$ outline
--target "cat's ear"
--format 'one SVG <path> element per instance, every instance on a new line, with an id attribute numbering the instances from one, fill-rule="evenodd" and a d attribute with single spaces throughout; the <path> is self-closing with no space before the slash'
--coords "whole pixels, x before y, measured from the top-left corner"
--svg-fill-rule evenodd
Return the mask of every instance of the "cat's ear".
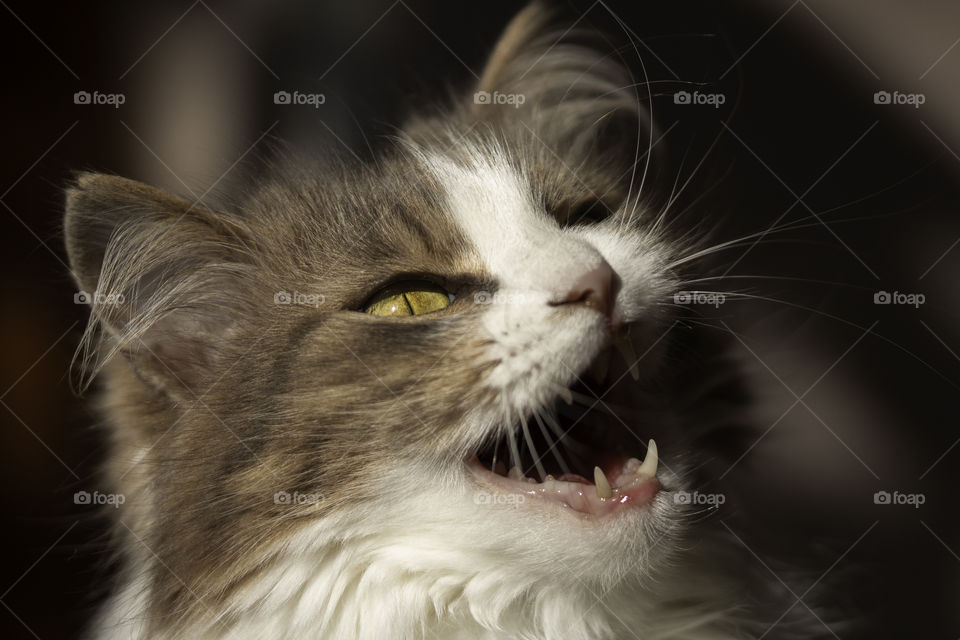
<path id="1" fill-rule="evenodd" d="M 145 381 L 189 398 L 214 367 L 222 344 L 244 312 L 244 292 L 249 290 L 251 269 L 244 261 L 244 231 L 236 220 L 147 185 L 114 176 L 87 173 L 80 175 L 67 191 L 64 233 L 69 263 L 80 291 L 74 301 L 91 305 L 91 320 L 84 342 L 84 372 L 91 377 L 111 358 L 123 353 Z"/>
<path id="2" fill-rule="evenodd" d="M 470 118 L 476 121 L 493 121 L 528 137 L 532 134 L 558 156 L 574 164 L 594 159 L 633 159 L 639 133 L 646 140 L 650 123 L 647 109 L 644 105 L 645 93 L 605 40 L 592 31 L 572 28 L 569 21 L 541 2 L 535 2 L 523 10 L 509 23 L 493 50 L 466 106 Z"/>

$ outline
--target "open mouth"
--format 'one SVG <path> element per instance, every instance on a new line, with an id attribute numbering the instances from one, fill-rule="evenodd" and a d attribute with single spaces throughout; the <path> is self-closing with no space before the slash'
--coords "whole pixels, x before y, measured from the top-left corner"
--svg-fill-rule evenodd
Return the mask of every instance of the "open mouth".
<path id="1" fill-rule="evenodd" d="M 513 428 L 500 429 L 467 464 L 482 481 L 507 494 L 552 502 L 584 515 L 603 516 L 629 506 L 637 507 L 649 504 L 660 489 L 657 473 L 659 459 L 656 443 L 651 439 L 645 442 L 616 410 L 636 392 L 636 383 L 627 375 L 635 361 L 625 356 L 626 366 L 610 363 L 611 349 L 607 349 L 596 358 L 590 370 L 593 381 L 589 384 L 581 379 L 569 389 L 561 389 L 554 404 L 519 418 Z"/>

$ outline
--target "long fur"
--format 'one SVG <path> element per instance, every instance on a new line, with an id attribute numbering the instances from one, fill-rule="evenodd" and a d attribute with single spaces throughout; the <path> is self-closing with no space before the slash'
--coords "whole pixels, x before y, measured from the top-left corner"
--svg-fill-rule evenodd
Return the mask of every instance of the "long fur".
<path id="1" fill-rule="evenodd" d="M 811 638 L 827 631 L 804 606 L 776 622 L 793 600 L 736 539 L 700 508 L 676 502 L 676 492 L 708 486 L 711 463 L 725 454 L 703 448 L 748 414 L 735 366 L 715 375 L 727 345 L 702 331 L 675 330 L 679 316 L 670 299 L 686 274 L 672 267 L 698 248 L 661 228 L 639 193 L 645 166 L 637 160 L 651 125 L 630 73 L 589 45 L 590 34 L 565 33 L 548 10 L 534 4 L 512 21 L 474 90 L 524 95 L 523 105 L 476 103 L 472 96 L 411 120 L 375 163 L 290 166 L 220 207 L 206 207 L 118 177 L 84 174 L 67 192 L 66 242 L 79 288 L 123 296 L 120 304 L 95 304 L 81 348 L 84 382 L 98 374 L 111 451 L 103 486 L 127 497 L 112 517 L 122 564 L 117 587 L 91 632 L 94 638 L 520 638 L 524 639 L 639 638 Z M 603 263 L 617 273 L 616 307 L 643 357 L 632 397 L 636 432 L 661 442 L 663 489 L 650 506 L 597 522 L 549 507 L 480 506 L 464 461 L 494 434 L 556 402 L 557 390 L 574 384 L 606 344 L 606 323 L 596 311 L 557 302 L 577 277 Z M 449 308 L 429 316 L 395 319 L 357 313 L 365 299 L 398 276 L 438 275 L 457 297 Z M 511 300 L 505 304 L 474 304 L 476 295 L 495 292 Z M 280 293 L 301 293 L 315 304 L 277 304 Z M 579 216 L 595 206 L 604 219 L 588 223 Z"/>

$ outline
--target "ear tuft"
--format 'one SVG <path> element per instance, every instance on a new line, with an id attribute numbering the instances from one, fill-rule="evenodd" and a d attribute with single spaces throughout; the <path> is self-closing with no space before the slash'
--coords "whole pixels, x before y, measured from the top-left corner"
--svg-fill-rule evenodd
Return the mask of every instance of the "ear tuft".
<path id="1" fill-rule="evenodd" d="M 66 211 L 64 230 L 67 254 L 77 283 L 83 291 L 96 291 L 106 250 L 114 233 L 127 222 L 134 222 L 162 212 L 175 215 L 190 212 L 190 203 L 153 187 L 121 177 L 98 173 L 85 172 L 78 175 L 74 182 L 66 191 Z"/>
<path id="2" fill-rule="evenodd" d="M 516 15 L 507 26 L 501 35 L 485 66 L 482 75 L 477 84 L 477 91 L 491 93 L 522 80 L 523 70 L 519 68 L 519 64 L 538 48 L 538 42 L 550 33 L 549 26 L 554 16 L 552 11 L 541 2 L 533 2 Z M 474 102 L 479 107 L 480 103 Z"/>
<path id="3" fill-rule="evenodd" d="M 217 343 L 229 333 L 245 309 L 244 293 L 250 291 L 250 281 L 255 279 L 244 239 L 250 236 L 239 219 L 215 212 L 155 188 L 127 179 L 101 174 L 86 173 L 80 175 L 66 193 L 65 242 L 74 277 L 91 310 L 91 318 L 81 346 L 84 388 L 101 368 L 118 353 L 126 355 L 143 376 L 162 381 L 161 386 L 189 386 L 203 379 L 217 353 Z"/>
<path id="4" fill-rule="evenodd" d="M 650 128 L 648 110 L 642 105 L 637 81 L 615 55 L 601 52 L 612 46 L 594 32 L 573 28 L 542 2 L 534 2 L 519 13 L 509 24 L 495 47 L 481 76 L 469 106 L 470 116 L 481 121 L 491 121 L 527 134 L 532 132 L 552 150 L 574 166 L 592 155 L 610 157 L 626 150 L 632 159 L 639 132 Z"/>

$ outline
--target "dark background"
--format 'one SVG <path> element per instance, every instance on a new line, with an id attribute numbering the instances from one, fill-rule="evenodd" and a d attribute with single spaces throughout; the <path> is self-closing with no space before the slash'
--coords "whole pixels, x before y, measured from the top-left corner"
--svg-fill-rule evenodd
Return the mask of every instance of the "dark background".
<path id="1" fill-rule="evenodd" d="M 804 229 L 770 236 L 746 254 L 731 273 L 800 279 L 737 279 L 712 284 L 783 301 L 728 302 L 712 316 L 716 328 L 735 332 L 767 388 L 758 391 L 759 433 L 775 425 L 732 471 L 730 479 L 752 493 L 765 527 L 740 535 L 750 548 L 815 547 L 822 558 L 806 569 L 823 581 L 787 581 L 798 597 L 856 604 L 863 612 L 865 628 L 831 627 L 837 637 L 960 637 L 960 521 L 955 514 L 960 458 L 957 402 L 960 377 L 960 302 L 954 280 L 960 261 L 958 203 L 960 83 L 960 13 L 948 2 L 755 3 L 754 2 L 610 2 L 637 46 L 620 52 L 636 68 L 638 51 L 654 90 L 654 115 L 664 133 L 652 187 L 668 194 L 676 178 L 692 178 L 674 208 L 678 215 L 724 222 L 719 240 L 770 228 L 778 219 L 810 223 Z M 0 568 L 0 626 L 4 637 L 75 638 L 103 593 L 104 527 L 91 508 L 74 504 L 73 492 L 92 487 L 103 447 L 92 412 L 70 387 L 71 358 L 87 315 L 68 276 L 61 237 L 62 191 L 74 170 L 93 169 L 125 175 L 188 195 L 223 190 L 256 158 L 277 146 L 362 154 L 409 114 L 455 87 L 467 92 L 493 40 L 520 3 L 380 2 L 82 3 L 47 5 L 9 0 L 0 7 L 0 49 L 3 59 L 0 225 L 3 358 L 0 362 L 0 500 L 5 523 Z M 577 1 L 565 7 L 611 33 L 611 45 L 624 41 L 624 31 L 602 4 Z M 675 90 L 722 91 L 728 102 L 718 109 L 673 104 Z M 274 105 L 273 92 L 293 89 L 327 96 L 321 109 Z M 872 304 L 876 290 L 925 294 L 921 308 Z M 923 494 L 923 506 L 875 505 L 872 494 L 880 490 Z M 73 104 L 79 90 L 124 93 L 122 107 Z M 924 93 L 923 106 L 873 104 L 879 90 Z M 843 586 L 831 596 L 821 591 L 834 582 Z M 747 248 L 721 254 L 732 262 Z"/>

